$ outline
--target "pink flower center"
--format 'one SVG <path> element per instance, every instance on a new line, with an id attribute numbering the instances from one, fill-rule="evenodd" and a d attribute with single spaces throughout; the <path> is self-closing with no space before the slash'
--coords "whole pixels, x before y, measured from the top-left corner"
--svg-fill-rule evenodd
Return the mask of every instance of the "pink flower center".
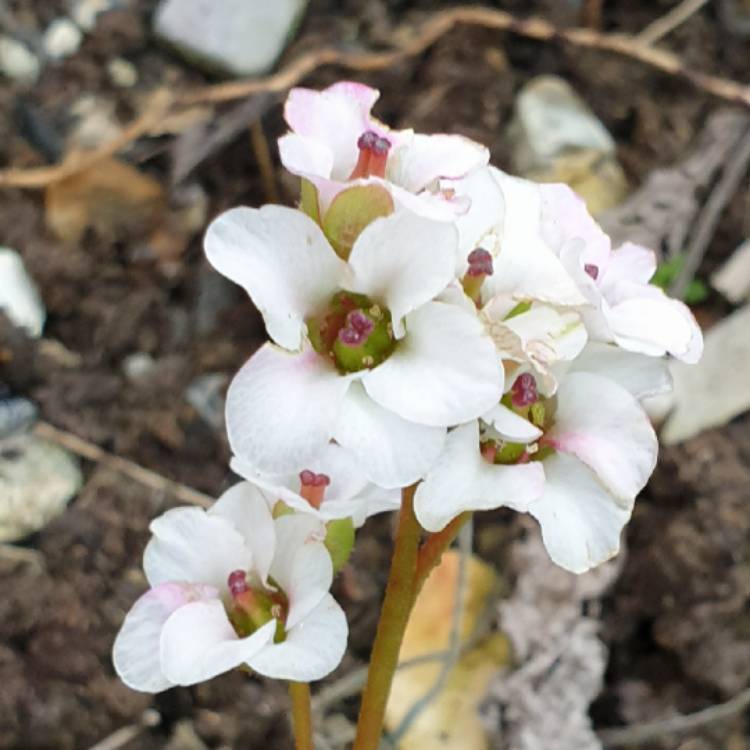
<path id="1" fill-rule="evenodd" d="M 514 407 L 525 407 L 534 404 L 538 399 L 537 385 L 534 377 L 529 373 L 521 373 L 511 387 L 511 401 Z"/>
<path id="2" fill-rule="evenodd" d="M 344 326 L 338 331 L 338 338 L 341 343 L 350 347 L 358 347 L 363 345 L 367 340 L 374 327 L 373 321 L 359 310 L 352 310 L 347 314 Z"/>
<path id="3" fill-rule="evenodd" d="M 235 599 L 249 590 L 246 579 L 246 573 L 242 570 L 235 570 L 228 575 L 228 587 L 231 595 Z"/>
<path id="4" fill-rule="evenodd" d="M 599 271 L 599 267 L 594 264 L 584 264 L 584 269 L 587 274 L 594 280 L 598 280 Z"/>
<path id="5" fill-rule="evenodd" d="M 360 151 L 357 163 L 349 179 L 356 179 L 370 176 L 385 177 L 387 158 L 392 144 L 389 140 L 372 131 L 367 131 L 358 138 L 357 146 Z"/>
<path id="6" fill-rule="evenodd" d="M 301 487 L 300 494 L 312 507 L 319 509 L 323 501 L 326 489 L 329 486 L 331 481 L 329 476 L 325 474 L 318 474 L 305 468 L 299 475 Z"/>

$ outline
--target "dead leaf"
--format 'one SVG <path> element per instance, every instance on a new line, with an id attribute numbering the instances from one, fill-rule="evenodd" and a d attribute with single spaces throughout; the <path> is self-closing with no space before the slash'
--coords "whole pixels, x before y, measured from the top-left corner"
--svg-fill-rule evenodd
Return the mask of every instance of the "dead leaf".
<path id="1" fill-rule="evenodd" d="M 69 243 L 77 243 L 88 228 L 94 228 L 103 238 L 114 239 L 123 236 L 145 236 L 158 225 L 166 207 L 166 196 L 160 183 L 129 165 L 114 158 L 99 161 L 92 167 L 49 185 L 45 195 L 46 222 L 49 228 L 62 240 Z"/>
<path id="2" fill-rule="evenodd" d="M 421 750 L 438 747 L 448 750 L 484 750 L 489 745 L 478 714 L 478 708 L 493 677 L 510 662 L 510 650 L 506 637 L 499 633 L 492 633 L 463 655 L 449 675 L 444 687 L 416 718 L 399 743 L 399 750 Z M 450 550 L 429 578 L 417 602 L 408 625 L 400 653 L 400 662 L 447 649 L 449 645 L 459 568 L 459 553 Z M 442 662 L 436 661 L 399 670 L 395 678 L 386 716 L 386 726 L 391 730 L 397 728 L 414 704 L 430 691 L 441 672 Z M 466 643 L 475 633 L 479 623 L 486 611 L 492 594 L 499 586 L 498 577 L 491 567 L 473 557 L 467 561 L 463 616 L 461 626 L 461 642 Z"/>

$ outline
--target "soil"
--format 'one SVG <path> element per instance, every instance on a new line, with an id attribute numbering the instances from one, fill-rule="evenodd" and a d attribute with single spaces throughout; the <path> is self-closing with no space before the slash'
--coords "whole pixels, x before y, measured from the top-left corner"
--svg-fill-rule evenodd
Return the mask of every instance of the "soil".
<path id="1" fill-rule="evenodd" d="M 206 267 L 197 234 L 165 264 L 136 226 L 118 226 L 114 234 L 89 229 L 77 242 L 62 242 L 48 229 L 42 193 L 4 190 L 0 204 L 1 243 L 21 251 L 49 311 L 44 335 L 55 347 L 31 343 L 0 318 L 1 380 L 37 403 L 45 420 L 177 481 L 215 495 L 231 483 L 224 432 L 208 423 L 186 400 L 185 389 L 199 374 L 233 373 L 263 340 L 262 324 L 249 302 Z M 110 662 L 111 643 L 125 612 L 146 586 L 139 565 L 150 519 L 174 502 L 98 466 L 85 464 L 86 486 L 67 511 L 22 545 L 38 552 L 41 566 L 0 556 L 0 750 L 83 750 L 155 707 L 162 721 L 128 746 L 147 749 L 166 747 L 175 724 L 187 718 L 208 748 L 291 748 L 283 686 L 235 672 L 191 689 L 176 689 L 155 697 L 132 693 L 117 681 Z M 675 708 L 693 711 L 734 694 L 750 680 L 750 502 L 750 417 L 665 451 L 628 529 L 626 564 L 602 614 L 611 655 L 606 687 L 591 714 L 599 725 L 644 721 Z M 621 58 L 464 27 L 447 35 L 426 53 L 384 72 L 357 77 L 382 91 L 377 114 L 386 121 L 427 132 L 457 131 L 488 145 L 498 167 L 511 166 L 505 130 L 519 86 L 536 74 L 563 75 L 602 119 L 618 142 L 618 155 L 633 185 L 641 184 L 652 168 L 673 163 L 686 153 L 709 113 L 722 105 L 687 84 Z M 22 90 L 4 79 L 0 88 L 0 166 L 33 166 L 58 157 L 74 124 L 70 108 L 85 94 L 113 103 L 115 118 L 124 124 L 137 112 L 144 92 L 162 85 L 177 90 L 210 81 L 156 45 L 148 32 L 154 0 L 137 0 L 131 8 L 105 14 L 74 57 L 46 68 L 37 86 Z M 448 3 L 431 0 L 312 0 L 306 19 L 286 58 L 325 43 L 378 46 L 387 43 L 396 28 Z M 387 569 L 390 530 L 389 519 L 377 519 L 364 527 L 353 562 L 353 581 L 336 583 L 352 629 L 349 654 L 331 680 L 366 661 Z M 266 200 L 262 178 L 244 129 L 196 167 L 189 179 L 208 195 L 209 217 L 238 202 L 256 206 Z M 670 35 L 666 43 L 696 69 L 741 80 L 747 78 L 747 41 L 729 34 L 711 6 Z M 700 271 L 704 277 L 749 234 L 747 184 L 732 198 Z M 604 6 L 604 29 L 636 33 L 674 3 L 650 0 L 611 1 Z M 171 136 L 136 143 L 125 158 L 169 189 Z M 561 24 L 575 24 L 574 2 L 508 0 L 497 5 L 520 15 L 536 13 Z M 723 748 L 743 735 L 741 723 L 662 742 L 663 748 Z M 64 11 L 63 0 L 7 2 L 10 13 L 37 30 Z M 115 88 L 105 70 L 113 57 L 124 57 L 137 67 L 140 82 L 132 89 Z M 271 145 L 284 130 L 279 105 L 271 106 L 262 122 Z M 148 354 L 154 361 L 146 374 L 128 377 L 124 363 L 134 354 Z M 341 71 L 326 69 L 310 75 L 305 84 L 319 88 L 342 77 Z M 283 202 L 293 202 L 295 186 L 283 176 L 272 148 Z M 487 514 L 480 523 L 513 528 L 508 514 Z M 711 297 L 698 312 L 710 318 L 725 308 Z M 495 561 L 503 558 L 502 550 L 479 550 Z"/>

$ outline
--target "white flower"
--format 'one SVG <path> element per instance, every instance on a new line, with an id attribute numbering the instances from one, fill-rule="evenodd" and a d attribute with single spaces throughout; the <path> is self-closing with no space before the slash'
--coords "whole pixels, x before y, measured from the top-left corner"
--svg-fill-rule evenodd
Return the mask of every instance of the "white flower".
<path id="1" fill-rule="evenodd" d="M 114 644 L 113 659 L 116 671 L 127 686 L 145 692 L 158 692 L 173 686 L 196 684 L 244 664 L 261 674 L 279 679 L 309 681 L 323 678 L 338 665 L 346 648 L 347 626 L 343 611 L 328 592 L 333 576 L 331 559 L 321 539 L 325 529 L 310 515 L 286 515 L 274 521 L 265 501 L 251 484 L 241 483 L 227 491 L 208 512 L 194 506 L 172 509 L 151 523 L 152 538 L 144 554 L 144 569 L 151 589 L 137 601 L 126 617 Z"/>
<path id="2" fill-rule="evenodd" d="M 537 391 L 535 378 L 526 371 L 517 377 L 501 403 L 478 420 L 450 431 L 443 453 L 416 492 L 415 511 L 420 523 L 430 531 L 438 531 L 460 512 L 504 506 L 532 514 L 540 523 L 544 543 L 554 563 L 580 574 L 617 553 L 621 531 L 630 516 L 635 498 L 646 483 L 656 463 L 657 443 L 653 429 L 638 399 L 670 387 L 665 362 L 598 343 L 566 367 L 554 397 L 545 399 Z"/>
<path id="3" fill-rule="evenodd" d="M 336 443 L 329 443 L 309 468 L 295 474 L 278 476 L 264 476 L 240 458 L 232 457 L 231 469 L 260 488 L 272 511 L 279 500 L 295 510 L 313 515 L 323 521 L 350 518 L 355 527 L 360 527 L 369 516 L 382 512 L 397 510 L 400 506 L 400 492 L 396 489 L 383 489 L 367 481 L 360 465 L 353 456 Z"/>
<path id="4" fill-rule="evenodd" d="M 543 203 L 541 231 L 548 245 L 555 251 L 592 308 L 584 310 L 584 319 L 591 337 L 604 342 L 613 342 L 626 349 L 652 356 L 661 356 L 667 353 L 689 363 L 697 362 L 701 355 L 703 346 L 701 331 L 687 306 L 678 300 L 669 298 L 663 291 L 649 282 L 656 270 L 656 260 L 652 251 L 628 242 L 614 251 L 609 238 L 589 214 L 583 201 L 567 185 L 539 185 Z"/>
<path id="5" fill-rule="evenodd" d="M 335 253 L 316 223 L 300 211 L 269 205 L 259 209 L 236 208 L 215 219 L 206 234 L 206 256 L 218 270 L 245 288 L 261 312 L 273 342 L 262 346 L 232 381 L 227 398 L 227 425 L 232 452 L 262 474 L 279 476 L 311 468 L 332 438 L 358 458 L 369 481 L 386 488 L 403 487 L 422 477 L 442 449 L 447 427 L 478 416 L 499 399 L 503 384 L 502 369 L 493 345 L 475 314 L 457 305 L 433 300 L 454 278 L 456 228 L 402 211 L 373 221 L 358 235 L 346 262 Z"/>
<path id="6" fill-rule="evenodd" d="M 310 180 L 318 190 L 319 210 L 325 212 L 336 195 L 352 181 L 368 181 L 383 184 L 399 205 L 431 218 L 451 220 L 457 211 L 466 210 L 465 201 L 451 201 L 451 193 L 442 194 L 438 187 L 440 178 L 458 178 L 487 163 L 489 153 L 485 147 L 457 135 L 421 135 L 410 130 L 394 131 L 373 118 L 370 113 L 379 96 L 378 90 L 353 82 L 339 82 L 322 91 L 300 88 L 291 89 L 285 105 L 285 118 L 292 131 L 278 140 L 282 163 L 292 173 Z"/>

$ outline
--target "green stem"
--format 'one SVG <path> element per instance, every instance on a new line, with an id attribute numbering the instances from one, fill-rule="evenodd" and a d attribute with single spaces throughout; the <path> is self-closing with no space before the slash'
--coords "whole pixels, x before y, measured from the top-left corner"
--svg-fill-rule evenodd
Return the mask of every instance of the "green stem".
<path id="1" fill-rule="evenodd" d="M 401 644 L 415 598 L 413 588 L 421 528 L 414 514 L 413 499 L 416 486 L 402 490 L 402 504 L 389 577 L 371 656 L 367 682 L 363 693 L 357 729 L 353 750 L 377 750 L 382 732 L 386 707 L 398 661 Z"/>
<path id="2" fill-rule="evenodd" d="M 310 689 L 308 683 L 289 682 L 289 691 L 292 707 L 292 721 L 296 750 L 314 750 L 312 726 Z"/>

